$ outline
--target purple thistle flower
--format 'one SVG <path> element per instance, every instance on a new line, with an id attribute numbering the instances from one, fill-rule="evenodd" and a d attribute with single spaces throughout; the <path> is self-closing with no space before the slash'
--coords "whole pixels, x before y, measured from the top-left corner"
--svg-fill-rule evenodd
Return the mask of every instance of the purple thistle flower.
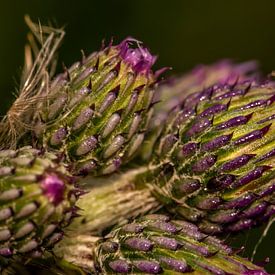
<path id="1" fill-rule="evenodd" d="M 53 173 L 49 174 L 48 174 L 42 179 L 41 184 L 41 186 L 44 192 L 44 193 L 48 198 L 54 205 L 58 205 L 63 199 L 64 194 L 65 190 L 65 185 L 63 180 L 57 175 Z"/>
<path id="2" fill-rule="evenodd" d="M 142 43 L 134 38 L 128 37 L 119 44 L 118 47 L 120 51 L 120 55 L 124 60 L 127 63 L 131 66 L 136 73 L 143 73 L 148 74 L 151 70 L 151 68 L 155 62 L 157 58 L 157 57 L 152 55 L 147 48 L 143 47 Z"/>

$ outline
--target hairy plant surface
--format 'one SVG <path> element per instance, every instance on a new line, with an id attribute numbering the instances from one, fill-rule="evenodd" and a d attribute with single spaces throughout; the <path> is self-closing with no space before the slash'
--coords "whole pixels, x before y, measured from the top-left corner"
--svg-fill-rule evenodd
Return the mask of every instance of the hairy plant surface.
<path id="1" fill-rule="evenodd" d="M 66 169 L 52 153 L 44 153 L 36 149 L 29 147 L 23 147 L 17 150 L 4 150 L 0 151 L 0 250 L 0 264 L 1 266 L 9 262 L 9 259 L 16 255 L 27 255 L 31 257 L 42 255 L 45 250 L 49 250 L 63 237 L 63 230 L 70 222 L 77 212 L 74 206 L 78 196 L 79 190 L 74 187 L 74 179 L 66 170 Z"/>
<path id="2" fill-rule="evenodd" d="M 203 234 L 194 224 L 180 220 L 171 220 L 167 215 L 148 215 L 116 229 L 114 229 L 104 241 L 100 243 L 96 249 L 96 262 L 99 273 L 108 274 L 183 274 L 267 274 L 263 269 L 236 255 L 231 248 L 223 244 L 220 240 L 215 237 Z"/>

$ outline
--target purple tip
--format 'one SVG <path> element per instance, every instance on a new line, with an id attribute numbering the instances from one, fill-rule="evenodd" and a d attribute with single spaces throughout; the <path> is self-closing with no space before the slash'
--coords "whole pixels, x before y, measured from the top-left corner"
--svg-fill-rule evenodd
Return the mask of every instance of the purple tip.
<path id="1" fill-rule="evenodd" d="M 211 222 L 218 223 L 222 224 L 229 223 L 236 221 L 238 218 L 238 211 L 234 210 L 221 210 L 223 211 L 218 211 L 214 213 L 209 216 L 209 219 Z"/>
<path id="2" fill-rule="evenodd" d="M 179 248 L 179 244 L 175 239 L 161 236 L 153 236 L 152 239 L 158 246 L 165 248 L 169 250 L 177 250 Z"/>
<path id="3" fill-rule="evenodd" d="M 156 262 L 144 260 L 137 260 L 132 263 L 139 269 L 139 270 L 148 274 L 159 274 L 162 270 L 159 264 Z"/>
<path id="4" fill-rule="evenodd" d="M 222 130 L 237 126 L 246 124 L 252 116 L 252 114 L 250 114 L 246 116 L 239 116 L 232 118 L 227 121 L 224 122 L 218 125 L 217 125 L 216 129 L 218 130 Z"/>
<path id="5" fill-rule="evenodd" d="M 188 266 L 184 259 L 178 260 L 172 258 L 166 257 L 160 257 L 160 261 L 165 264 L 170 268 L 180 273 L 184 273 L 188 271 Z"/>
<path id="6" fill-rule="evenodd" d="M 233 200 L 229 201 L 221 206 L 221 209 L 229 209 L 236 208 L 234 209 L 243 208 L 247 206 L 253 202 L 256 198 L 256 196 L 252 193 L 248 193 L 240 197 L 239 197 Z"/>
<path id="7" fill-rule="evenodd" d="M 248 103 L 248 104 L 241 107 L 240 109 L 243 110 L 249 109 L 265 105 L 267 104 L 267 101 L 265 100 L 256 100 L 256 101 Z"/>
<path id="8" fill-rule="evenodd" d="M 274 120 L 275 118 L 275 114 L 272 114 L 272 115 L 261 120 L 257 122 L 259 124 L 264 123 L 268 121 Z"/>
<path id="9" fill-rule="evenodd" d="M 149 214 L 145 216 L 144 217 L 145 220 L 150 220 L 161 221 L 166 222 L 170 221 L 170 217 L 166 215 L 162 214 Z"/>
<path id="10" fill-rule="evenodd" d="M 121 164 L 121 159 L 119 158 L 114 158 L 113 160 L 113 164 L 117 170 L 120 166 Z"/>
<path id="11" fill-rule="evenodd" d="M 215 209 L 222 203 L 222 199 L 218 197 L 209 197 L 209 198 L 202 196 L 202 197 L 197 199 L 196 203 L 196 207 L 203 210 L 208 210 Z"/>
<path id="12" fill-rule="evenodd" d="M 268 203 L 264 201 L 263 201 L 259 203 L 258 204 L 243 211 L 242 216 L 246 218 L 252 218 L 260 215 L 264 213 L 266 210 L 268 206 Z"/>
<path id="13" fill-rule="evenodd" d="M 213 115 L 221 112 L 227 110 L 227 105 L 221 104 L 218 104 L 214 105 L 210 107 L 203 111 L 200 115 L 200 117 L 205 117 Z"/>
<path id="14" fill-rule="evenodd" d="M 215 164 L 217 158 L 215 157 L 217 156 L 209 155 L 199 160 L 192 166 L 193 172 L 198 173 L 204 172 L 208 169 Z"/>
<path id="15" fill-rule="evenodd" d="M 217 275 L 222 275 L 227 274 L 224 271 L 217 267 L 213 265 L 213 266 L 208 265 L 208 264 L 203 262 L 199 262 L 198 265 L 207 271 L 208 271 L 212 274 Z"/>
<path id="16" fill-rule="evenodd" d="M 246 275 L 268 275 L 268 273 L 263 270 L 248 270 L 243 273 L 241 274 Z"/>
<path id="17" fill-rule="evenodd" d="M 11 249 L 6 247 L 2 247 L 1 249 L 0 247 L 0 255 L 5 257 L 9 257 L 13 255 L 13 253 Z"/>
<path id="18" fill-rule="evenodd" d="M 235 145 L 240 145 L 246 143 L 255 141 L 255 140 L 263 138 L 264 136 L 269 130 L 271 126 L 271 124 L 269 124 L 261 129 L 255 130 L 241 137 L 233 143 L 235 143 Z"/>
<path id="19" fill-rule="evenodd" d="M 245 94 L 245 90 L 234 90 L 230 91 L 218 96 L 215 98 L 213 99 L 220 100 L 227 98 L 230 98 L 236 96 Z"/>
<path id="20" fill-rule="evenodd" d="M 169 222 L 157 221 L 158 222 L 154 222 L 150 223 L 150 227 L 151 227 L 156 230 L 158 230 L 169 233 L 174 234 L 180 230 L 173 224 Z"/>
<path id="21" fill-rule="evenodd" d="M 220 148 L 228 144 L 232 137 L 232 134 L 228 134 L 230 135 L 224 135 L 214 138 L 214 139 L 207 142 L 203 144 L 202 145 L 201 149 L 203 150 L 201 151 L 212 151 Z"/>
<path id="22" fill-rule="evenodd" d="M 198 144 L 193 142 L 192 142 L 185 144 L 182 148 L 182 149 L 179 154 L 179 157 L 183 157 L 182 158 L 192 155 L 196 152 L 197 147 L 198 149 Z"/>
<path id="23" fill-rule="evenodd" d="M 228 174 L 222 174 L 224 175 L 219 175 L 210 179 L 207 183 L 207 188 L 212 191 L 221 190 L 227 187 L 234 182 L 234 181 L 236 177 L 234 175 Z"/>
<path id="24" fill-rule="evenodd" d="M 48 198 L 54 205 L 58 205 L 63 199 L 65 189 L 65 185 L 64 181 L 55 174 L 51 173 L 53 174 L 48 174 L 43 178 L 41 182 L 41 186 L 44 192 L 44 193 Z"/>
<path id="25" fill-rule="evenodd" d="M 245 165 L 249 162 L 249 160 L 255 156 L 254 154 L 246 154 L 239 156 L 234 159 L 229 161 L 222 165 L 221 170 L 222 171 L 230 171 L 235 170 Z"/>
<path id="26" fill-rule="evenodd" d="M 248 172 L 247 174 L 235 181 L 232 185 L 233 188 L 236 188 L 247 184 L 254 180 L 255 180 L 261 177 L 265 171 L 266 171 L 272 168 L 271 166 L 260 166 L 258 167 L 257 167 L 253 170 Z"/>
<path id="27" fill-rule="evenodd" d="M 107 253 L 113 253 L 117 251 L 119 246 L 118 243 L 110 241 L 106 241 L 106 242 L 102 244 L 102 250 Z"/>
<path id="28" fill-rule="evenodd" d="M 139 224 L 133 223 L 132 224 L 128 224 L 122 227 L 124 231 L 132 233 L 139 233 L 143 231 L 143 226 Z"/>
<path id="29" fill-rule="evenodd" d="M 148 240 L 144 238 L 139 238 L 134 237 L 127 239 L 125 242 L 126 245 L 132 249 L 141 251 L 145 251 L 145 252 L 149 251 L 153 248 L 153 244 Z"/>
<path id="30" fill-rule="evenodd" d="M 213 253 L 209 251 L 209 250 L 206 246 L 202 246 L 192 242 L 183 240 L 182 239 L 181 244 L 184 246 L 182 247 L 188 250 L 191 250 L 191 254 L 193 251 L 196 252 L 205 257 L 209 257 L 213 255 Z"/>
<path id="31" fill-rule="evenodd" d="M 259 158 L 256 162 L 259 162 L 275 156 L 275 148 L 273 149 Z"/>
<path id="32" fill-rule="evenodd" d="M 183 235 L 186 235 L 194 239 L 199 240 L 200 240 L 206 237 L 206 235 L 199 231 L 198 227 L 194 224 L 189 222 L 180 220 L 181 221 L 176 221 L 176 224 L 182 227 L 181 228 L 180 234 L 183 233 Z"/>
<path id="33" fill-rule="evenodd" d="M 266 187 L 264 185 L 263 188 L 258 194 L 259 198 L 260 196 L 261 198 L 273 193 L 274 191 L 275 193 L 275 183 L 272 184 Z"/>
<path id="34" fill-rule="evenodd" d="M 245 230 L 251 228 L 254 224 L 255 226 L 255 221 L 252 219 L 243 219 L 245 220 L 240 220 L 237 222 L 230 225 L 226 227 L 226 230 L 234 232 Z"/>
<path id="35" fill-rule="evenodd" d="M 179 180 L 179 182 L 174 184 L 172 190 L 175 195 L 175 196 L 180 197 L 184 196 L 187 194 L 193 193 L 194 192 L 200 188 L 201 186 L 200 182 L 196 179 L 184 179 L 183 181 Z"/>
<path id="36" fill-rule="evenodd" d="M 131 65 L 134 71 L 138 73 L 144 73 L 146 74 L 150 72 L 151 68 L 155 62 L 156 60 L 156 56 L 151 55 L 151 54 L 147 48 L 143 47 L 142 43 L 139 41 L 133 38 L 129 37 L 124 40 L 119 44 L 120 54 L 124 61 Z"/>
<path id="37" fill-rule="evenodd" d="M 203 132 L 212 125 L 212 123 L 209 119 L 205 118 L 202 118 L 195 122 L 186 133 L 186 136 L 189 138 L 199 134 L 202 132 Z"/>
<path id="38" fill-rule="evenodd" d="M 115 260 L 111 262 L 110 261 L 109 265 L 112 270 L 118 273 L 126 273 L 130 272 L 130 267 L 128 263 L 124 260 Z"/>

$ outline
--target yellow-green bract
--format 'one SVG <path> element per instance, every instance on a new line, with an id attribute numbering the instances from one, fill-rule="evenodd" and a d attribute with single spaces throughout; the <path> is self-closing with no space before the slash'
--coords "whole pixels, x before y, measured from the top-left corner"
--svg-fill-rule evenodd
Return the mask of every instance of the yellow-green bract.
<path id="1" fill-rule="evenodd" d="M 167 215 L 155 215 L 146 216 L 113 230 L 103 241 L 98 244 L 95 256 L 96 266 L 100 274 L 205 274 L 215 274 L 219 275 L 228 274 L 267 274 L 263 269 L 236 255 L 231 248 L 215 237 L 204 234 L 194 224 L 184 221 L 173 220 Z"/>
<path id="2" fill-rule="evenodd" d="M 125 164 L 130 160 L 142 143 L 152 112 L 155 77 L 150 68 L 156 60 L 139 41 L 129 38 L 116 46 L 110 46 L 85 58 L 80 62 L 74 64 L 62 74 L 58 75 L 50 84 L 48 95 L 49 100 L 36 112 L 32 142 L 35 146 L 42 147 L 63 154 L 65 160 L 72 165 L 75 174 L 87 174 L 100 175 L 109 174 L 117 170 L 121 165 Z M 24 142 L 29 143 L 29 132 Z"/>
<path id="3" fill-rule="evenodd" d="M 195 223 L 206 233 L 219 233 L 242 230 L 267 220 L 274 214 L 274 188 L 275 124 L 275 90 L 273 82 L 261 84 L 251 81 L 245 81 L 231 85 L 225 84 L 216 85 L 202 91 L 191 94 L 170 112 L 152 150 L 153 154 L 145 177 L 138 178 L 137 182 L 151 187 L 159 200 L 168 205 L 168 209 L 181 215 L 186 219 Z"/>

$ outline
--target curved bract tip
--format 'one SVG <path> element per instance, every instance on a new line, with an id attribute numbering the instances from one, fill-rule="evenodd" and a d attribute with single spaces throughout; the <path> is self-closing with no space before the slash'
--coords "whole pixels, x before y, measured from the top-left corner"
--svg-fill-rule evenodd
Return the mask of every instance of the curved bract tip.
<path id="1" fill-rule="evenodd" d="M 243 273 L 241 274 L 246 275 L 266 275 L 270 274 L 268 273 L 263 270 L 248 270 Z"/>

